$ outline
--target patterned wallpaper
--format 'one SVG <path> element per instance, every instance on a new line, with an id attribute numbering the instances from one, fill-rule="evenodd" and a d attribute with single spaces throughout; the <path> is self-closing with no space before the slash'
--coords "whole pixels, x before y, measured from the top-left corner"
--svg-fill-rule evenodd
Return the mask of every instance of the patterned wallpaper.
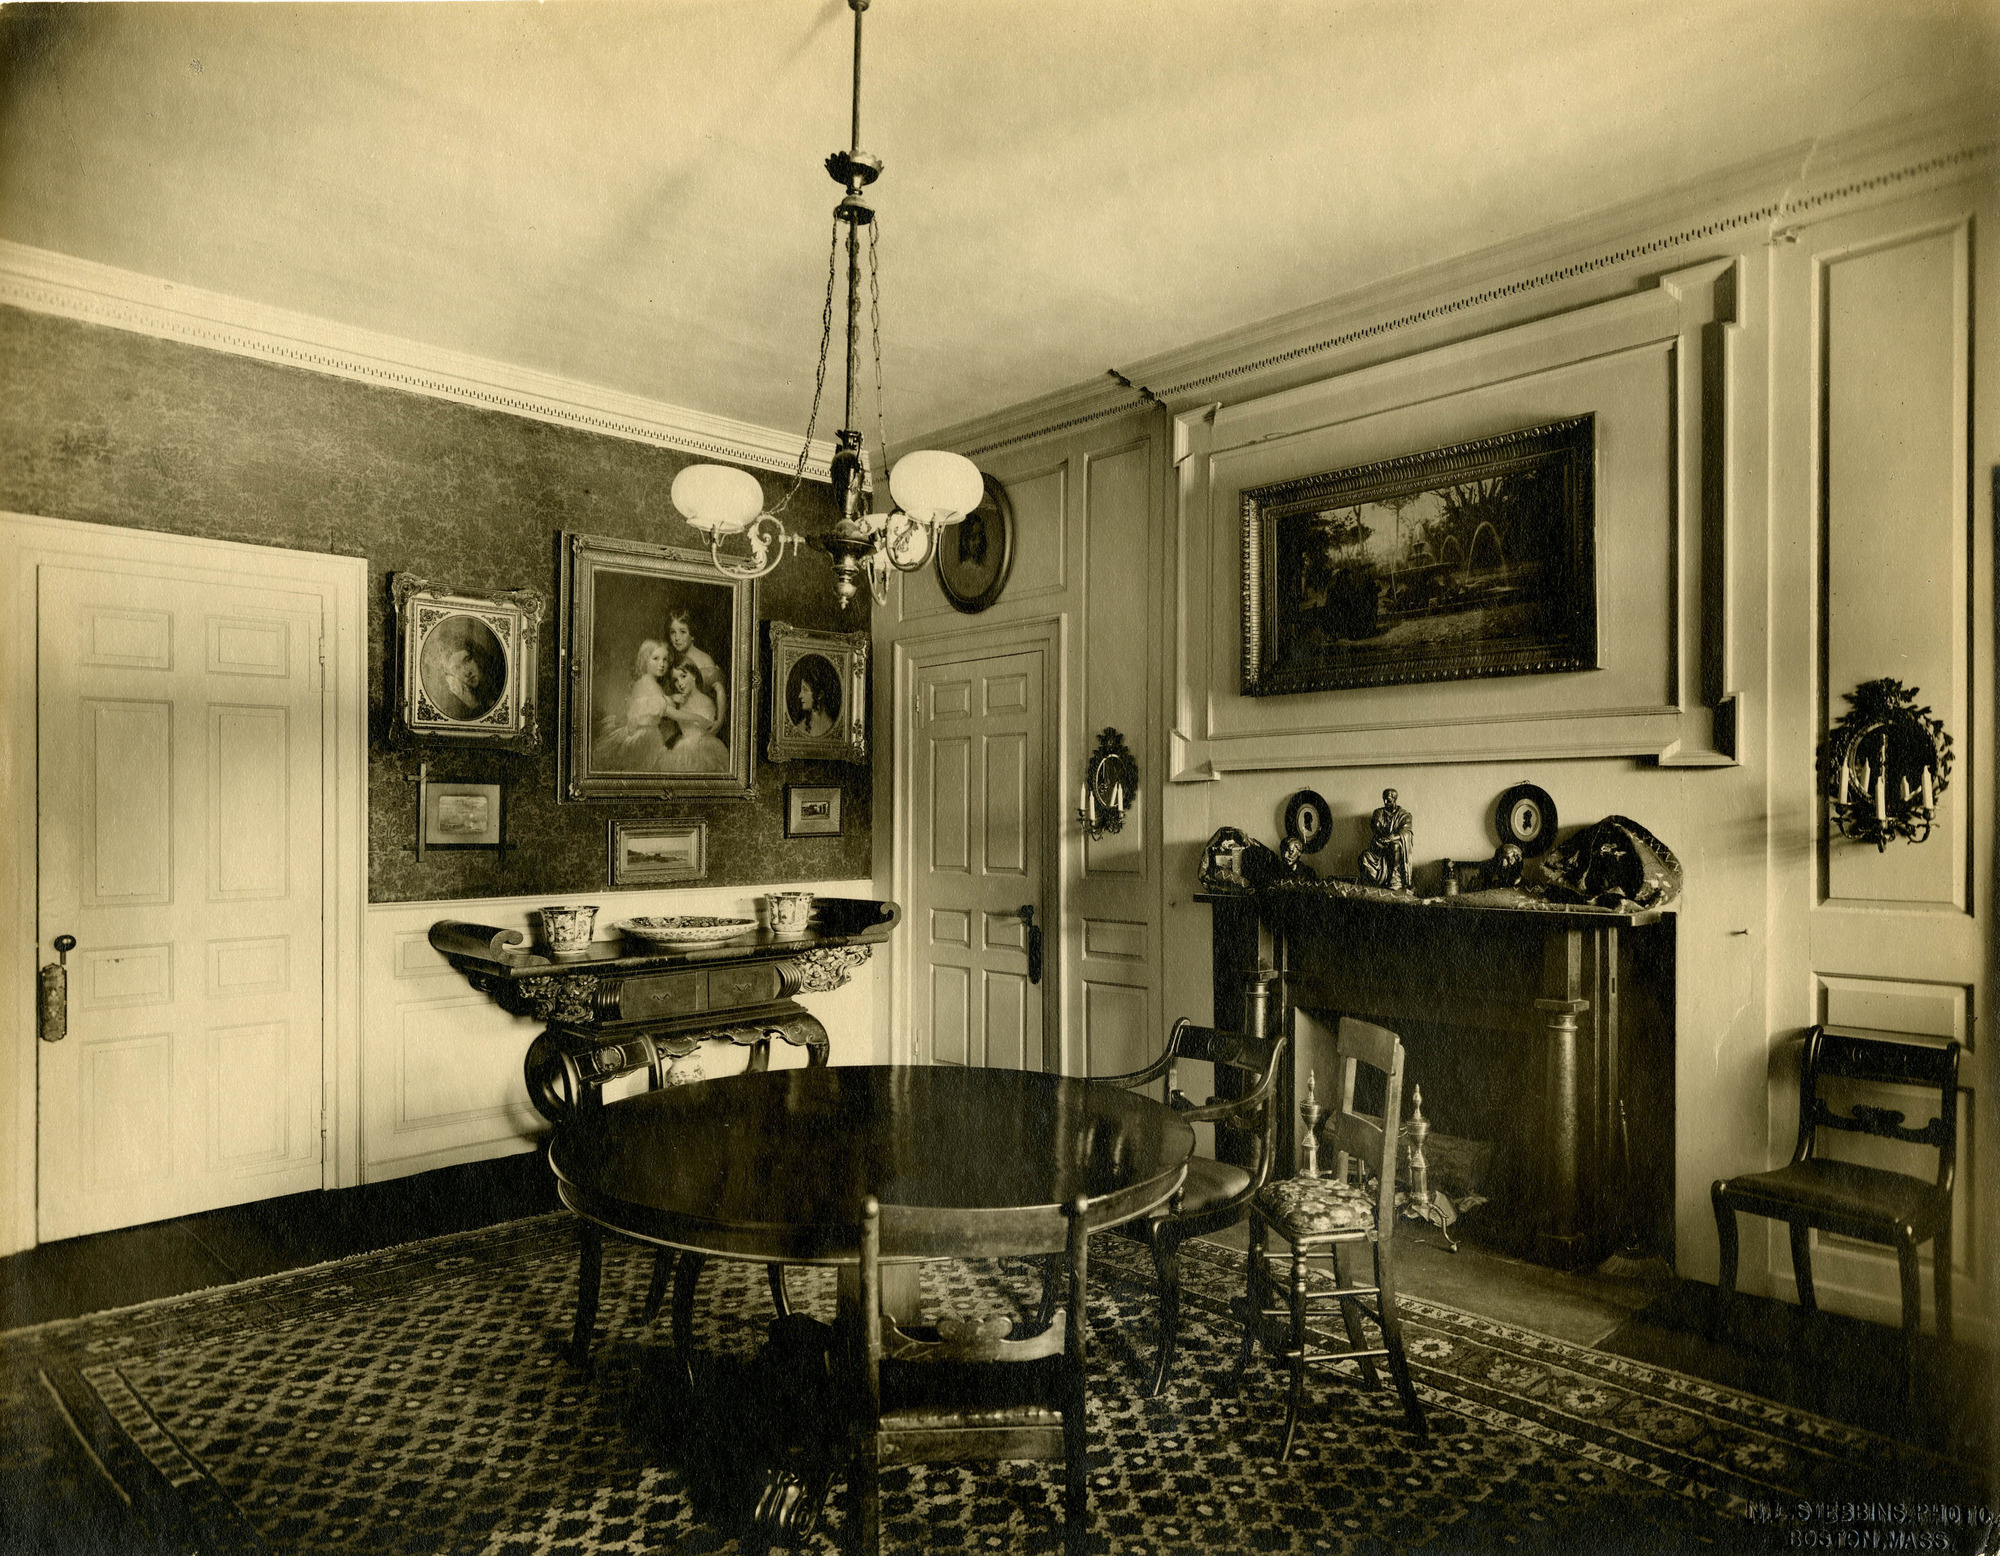
<path id="1" fill-rule="evenodd" d="M 370 573 L 369 899 L 376 902 L 605 891 L 608 821 L 614 817 L 707 820 L 709 885 L 865 877 L 871 872 L 870 771 L 859 764 L 764 761 L 769 696 L 756 712 L 757 799 L 559 803 L 555 666 L 562 618 L 557 593 L 559 534 L 566 531 L 694 547 L 700 538 L 670 508 L 669 485 L 695 456 L 78 322 L 0 306 L 0 507 L 15 512 L 368 558 Z M 540 652 L 541 745 L 530 754 L 434 743 L 416 749 L 393 723 L 395 656 L 388 578 L 407 571 L 441 588 L 483 593 L 531 586 L 548 600 Z M 419 762 L 440 779 L 505 783 L 507 852 L 414 852 Z M 809 549 L 757 584 L 758 646 L 764 619 L 844 632 L 867 627 L 865 604 L 837 613 L 826 558 Z M 783 791 L 786 783 L 841 785 L 845 827 L 840 838 L 784 838 Z M 809 483 L 788 510 L 808 533 L 832 523 L 831 490 Z M 773 499 L 787 476 L 757 472 Z"/>

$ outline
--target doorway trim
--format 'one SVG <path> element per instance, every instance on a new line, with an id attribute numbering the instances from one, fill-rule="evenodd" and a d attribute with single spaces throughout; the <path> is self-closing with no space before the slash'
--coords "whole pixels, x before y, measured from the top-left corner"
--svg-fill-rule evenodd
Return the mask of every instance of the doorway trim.
<path id="1" fill-rule="evenodd" d="M 1064 616 L 1051 615 L 969 628 L 952 623 L 933 633 L 898 638 L 893 645 L 892 727 L 893 775 L 890 817 L 912 817 L 915 789 L 913 729 L 919 676 L 923 668 L 1015 652 L 1042 652 L 1043 748 L 1046 760 L 1043 801 L 1049 823 L 1044 830 L 1041 865 L 1052 903 L 1047 925 L 1043 979 L 1044 1068 L 1048 1068 L 1050 1026 L 1055 1032 L 1055 1072 L 1067 1074 L 1069 1013 L 1065 1007 L 1060 926 L 1067 921 L 1070 882 L 1062 867 L 1067 829 L 1060 803 L 1061 785 L 1050 783 L 1048 775 L 1066 772 L 1070 764 L 1062 734 L 1069 727 L 1065 702 L 1068 623 Z M 905 933 L 891 941 L 890 1062 L 913 1063 L 912 1036 L 913 984 L 918 965 L 915 924 L 905 924 Z M 877 811 L 876 836 L 891 836 L 891 891 L 896 901 L 914 903 L 913 828 L 886 821 Z"/>
<path id="2" fill-rule="evenodd" d="M 323 646 L 322 759 L 322 1089 L 325 1141 L 321 1159 L 323 1187 L 349 1186 L 360 1182 L 360 1044 L 367 844 L 367 560 L 0 511 L 0 599 L 6 607 L 0 638 L 0 815 L 0 981 L 0 1005 L 11 1040 L 0 1057 L 0 1118 L 12 1132 L 13 1149 L 0 1152 L 0 1256 L 37 1245 L 37 1071 L 36 971 L 45 953 L 37 940 L 37 579 L 42 563 L 91 564 L 229 582 L 290 586 L 321 597 L 329 630 Z"/>

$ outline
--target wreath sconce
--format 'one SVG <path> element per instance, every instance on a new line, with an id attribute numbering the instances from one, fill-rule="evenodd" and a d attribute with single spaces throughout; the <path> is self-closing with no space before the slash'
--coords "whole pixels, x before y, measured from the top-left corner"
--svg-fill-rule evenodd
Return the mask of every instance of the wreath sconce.
<path id="1" fill-rule="evenodd" d="M 1834 725 L 1821 752 L 1821 784 L 1835 824 L 1844 836 L 1885 849 L 1890 839 L 1923 842 L 1930 833 L 1953 760 L 1950 737 L 1928 707 L 1915 705 L 1916 690 L 1890 678 L 1864 683 L 1846 697 L 1851 709 Z"/>

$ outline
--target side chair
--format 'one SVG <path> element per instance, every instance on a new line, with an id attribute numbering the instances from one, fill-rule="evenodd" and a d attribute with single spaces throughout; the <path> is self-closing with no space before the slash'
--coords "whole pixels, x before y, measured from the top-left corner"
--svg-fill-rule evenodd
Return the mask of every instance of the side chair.
<path id="1" fill-rule="evenodd" d="M 1068 1279 L 1067 1302 L 1045 1323 L 1016 1336 L 1011 1319 L 941 1320 L 933 1326 L 898 1326 L 883 1318 L 879 1202 L 871 1195 L 864 1203 L 860 1233 L 859 1290 L 853 1313 L 859 1333 L 849 1337 L 859 1372 L 858 1411 L 850 1469 L 852 1549 L 862 1556 L 876 1556 L 880 1539 L 879 1475 L 882 1468 L 901 1464 L 975 1460 L 1060 1459 L 1065 1465 L 1064 1549 L 1068 1556 L 1083 1556 L 1088 1529 L 1086 1339 L 1087 1246 L 1086 1199 L 1036 1212 L 1050 1242 L 1063 1241 Z"/>
<path id="2" fill-rule="evenodd" d="M 1158 1397 L 1168 1386 L 1176 1353 L 1180 1307 L 1178 1252 L 1186 1241 L 1240 1224 L 1270 1175 L 1276 1150 L 1277 1126 L 1276 1081 L 1287 1044 L 1284 1034 L 1269 1035 L 1270 986 L 1278 974 L 1261 968 L 1246 979 L 1246 1032 L 1237 1033 L 1177 1020 L 1158 1060 L 1130 1074 L 1094 1078 L 1098 1084 L 1135 1088 L 1164 1080 L 1167 1104 L 1189 1123 L 1209 1122 L 1215 1126 L 1215 1157 L 1191 1157 L 1181 1189 L 1159 1209 L 1112 1228 L 1110 1232 L 1144 1242 L 1152 1252 L 1160 1293 L 1158 1348 L 1149 1394 Z M 1179 1090 L 1178 1067 L 1187 1061 L 1214 1065 L 1217 1095 L 1198 1107 Z M 1045 1275 L 1044 1314 L 1048 1309 L 1052 1269 Z"/>
<path id="3" fill-rule="evenodd" d="M 1802 1063 L 1798 1133 L 1792 1160 L 1781 1168 L 1715 1180 L 1711 1191 L 1720 1244 L 1719 1294 L 1726 1300 L 1735 1290 L 1739 1256 L 1737 1214 L 1741 1212 L 1787 1221 L 1800 1308 L 1810 1311 L 1817 1307 L 1810 1261 L 1810 1232 L 1815 1229 L 1891 1246 L 1897 1253 L 1901 1288 L 1906 1397 L 1914 1397 L 1921 1312 L 1918 1247 L 1931 1241 L 1937 1337 L 1948 1344 L 1952 1333 L 1952 1202 L 1957 1138 L 1959 1043 L 1937 1045 L 1852 1036 L 1814 1027 L 1807 1034 Z M 1937 1151 L 1935 1174 L 1930 1179 L 1824 1155 L 1825 1131 L 1875 1136 Z M 1917 1087 L 1936 1095 L 1937 1113 L 1919 1129 L 1907 1126 L 1903 1111 L 1856 1101 L 1841 1113 L 1826 1094 L 1828 1081 Z"/>
<path id="4" fill-rule="evenodd" d="M 1339 1073 L 1338 1109 L 1325 1118 L 1324 1132 L 1335 1153 L 1332 1175 L 1318 1176 L 1319 1132 L 1315 1127 L 1306 1136 L 1306 1165 L 1301 1175 L 1269 1184 L 1257 1195 L 1251 1212 L 1245 1295 L 1236 1311 L 1244 1326 L 1232 1387 L 1239 1390 L 1256 1342 L 1290 1369 L 1287 1412 L 1279 1458 L 1288 1457 L 1297 1431 L 1307 1367 L 1355 1362 L 1371 1387 L 1380 1387 L 1375 1359 L 1386 1359 L 1410 1429 L 1422 1441 L 1428 1429 L 1406 1360 L 1394 1283 L 1395 1145 L 1399 1135 L 1405 1052 L 1396 1033 L 1346 1016 L 1339 1022 L 1334 1046 Z M 1379 1122 L 1355 1111 L 1357 1071 L 1364 1064 L 1382 1076 L 1385 1112 Z M 1330 1317 L 1338 1310 L 1349 1342 L 1346 1348 L 1315 1349 L 1310 1323 L 1315 1316 Z M 1374 1284 L 1357 1281 L 1342 1259 L 1364 1244 L 1373 1252 Z M 1278 1260 L 1265 1251 L 1273 1234 L 1291 1245 L 1289 1280 L 1273 1273 Z M 1334 1283 L 1332 1290 L 1310 1290 L 1309 1259 L 1328 1259 Z M 1301 1008 L 1293 1013 L 1302 1049 L 1322 1026 Z M 1375 1320 L 1382 1343 L 1370 1346 L 1362 1317 Z"/>

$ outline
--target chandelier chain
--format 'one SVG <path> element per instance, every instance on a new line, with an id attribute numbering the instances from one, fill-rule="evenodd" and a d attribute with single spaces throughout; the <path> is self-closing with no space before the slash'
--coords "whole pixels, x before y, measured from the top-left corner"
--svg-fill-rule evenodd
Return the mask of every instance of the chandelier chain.
<path id="1" fill-rule="evenodd" d="M 782 499 L 769 510 L 774 516 L 785 509 L 804 481 L 821 404 L 829 359 L 841 222 L 837 215 L 831 225 L 827 279 L 822 315 L 822 330 L 812 404 L 798 462 L 791 485 Z M 879 364 L 878 360 L 878 396 L 879 392 Z"/>
<path id="2" fill-rule="evenodd" d="M 878 440 L 881 450 L 882 470 L 886 481 L 889 453 L 887 444 L 880 333 L 880 303 L 877 247 L 881 223 L 879 216 L 870 224 L 868 257 L 871 306 L 871 321 L 878 427 Z"/>

